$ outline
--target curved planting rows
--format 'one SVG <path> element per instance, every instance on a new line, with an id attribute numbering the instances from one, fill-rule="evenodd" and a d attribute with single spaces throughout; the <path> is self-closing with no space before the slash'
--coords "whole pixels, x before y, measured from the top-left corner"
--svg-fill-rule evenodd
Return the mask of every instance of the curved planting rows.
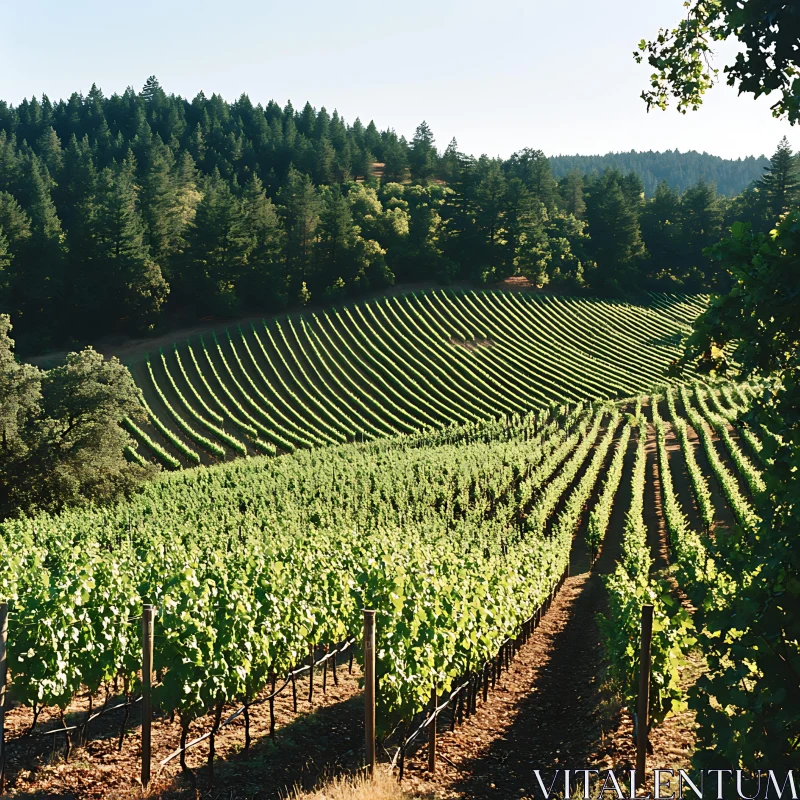
<path id="1" fill-rule="evenodd" d="M 706 299 L 655 294 L 647 305 L 538 294 L 480 291 L 431 290 L 354 304 L 346 307 L 236 327 L 165 348 L 137 372 L 151 411 L 150 425 L 130 429 L 140 448 L 130 458 L 151 457 L 172 469 L 176 458 L 182 464 L 208 463 L 227 457 L 278 453 L 491 420 L 591 399 L 617 399 L 636 396 L 672 381 L 666 370 L 681 354 L 682 340 Z M 737 416 L 749 386 L 736 396 L 709 390 L 710 424 Z M 741 436 L 755 456 L 759 451 L 759 441 L 749 431 Z M 732 450 L 743 465 L 750 458 L 740 450 Z"/>

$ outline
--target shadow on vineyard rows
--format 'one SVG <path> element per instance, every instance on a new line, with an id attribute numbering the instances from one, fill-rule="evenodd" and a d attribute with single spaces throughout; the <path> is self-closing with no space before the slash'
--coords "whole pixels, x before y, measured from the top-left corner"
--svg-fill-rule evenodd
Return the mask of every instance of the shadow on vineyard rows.
<path id="1" fill-rule="evenodd" d="M 451 728 L 452 712 L 449 708 L 438 719 L 438 772 L 429 774 L 423 736 L 406 758 L 403 788 L 420 796 L 443 798 L 534 797 L 539 788 L 533 771 L 588 767 L 629 769 L 634 755 L 631 716 L 607 691 L 597 615 L 607 604 L 603 576 L 612 572 L 621 557 L 626 513 L 632 504 L 632 486 L 626 478 L 619 486 L 602 550 L 593 568 L 584 542 L 590 510 L 597 504 L 600 482 L 593 486 L 573 541 L 570 575 L 529 641 L 519 649 L 510 669 L 501 673 L 496 687 L 464 722 Z M 322 675 L 317 670 L 313 704 L 308 702 L 308 674 L 297 679 L 299 714 L 294 712 L 290 687 L 275 702 L 276 737 L 271 741 L 269 707 L 266 702 L 251 710 L 252 747 L 245 752 L 242 717 L 217 736 L 213 787 L 209 783 L 207 741 L 187 753 L 188 774 L 180 774 L 177 758 L 160 774 L 157 765 L 180 745 L 180 722 L 160 717 L 154 723 L 153 757 L 155 778 L 149 796 L 173 800 L 191 797 L 266 800 L 286 796 L 293 786 L 309 790 L 326 776 L 356 771 L 363 760 L 363 708 L 357 664 L 350 675 L 345 655 L 339 663 L 337 684 L 327 674 L 327 693 L 322 693 Z M 33 720 L 30 710 L 15 707 L 8 716 L 8 777 L 13 796 L 28 798 L 130 798 L 142 796 L 136 781 L 140 756 L 138 707 L 133 707 L 123 748 L 116 748 L 123 716 L 119 710 L 95 721 L 83 747 L 75 739 L 70 761 L 64 761 L 64 737 L 23 737 Z M 648 548 L 659 571 L 670 563 L 652 409 L 644 407 L 646 420 L 644 514 Z M 652 766 L 686 766 L 693 747 L 693 716 L 684 711 L 662 723 L 653 739 Z M 692 498 L 687 453 L 682 450 L 673 425 L 667 425 L 665 442 L 676 493 L 682 499 L 692 524 L 699 529 L 701 515 Z M 710 529 L 731 524 L 731 514 L 714 479 L 708 483 L 715 517 Z M 704 474 L 711 475 L 711 466 L 695 430 L 688 428 L 688 447 Z M 86 698 L 73 704 L 65 723 L 80 725 L 88 715 Z M 622 475 L 632 474 L 637 447 L 632 437 L 622 460 Z M 591 458 L 586 458 L 562 492 L 565 497 L 580 483 Z M 690 657 L 681 682 L 690 686 L 703 666 Z M 211 716 L 192 725 L 188 739 L 211 729 Z M 59 718 L 42 713 L 38 730 L 60 727 Z M 722 461 L 730 463 L 717 435 L 712 437 Z M 614 448 L 609 450 L 601 472 L 609 470 Z M 561 501 L 554 506 L 554 516 L 563 508 Z"/>
<path id="2" fill-rule="evenodd" d="M 603 549 L 591 572 L 583 538 L 585 520 L 575 539 L 571 563 L 571 575 L 530 644 L 522 650 L 511 672 L 474 718 L 451 734 L 443 726 L 438 745 L 443 756 L 441 772 L 434 779 L 426 772 L 425 751 L 419 752 L 409 765 L 409 784 L 415 791 L 434 793 L 437 798 L 529 798 L 542 796 L 532 770 L 539 768 L 549 777 L 554 769 L 591 767 L 624 770 L 634 767 L 635 747 L 631 715 L 607 694 L 597 614 L 604 610 L 606 597 L 602 576 L 613 571 L 620 556 L 625 514 L 630 503 L 630 485 L 624 481 L 615 504 Z M 687 767 L 694 747 L 694 714 L 686 710 L 664 721 L 652 738 L 652 767 Z M 653 427 L 649 428 L 647 450 L 647 491 L 645 501 L 645 516 L 656 570 L 666 567 L 668 556 L 666 530 L 659 520 L 661 489 L 655 455 Z M 688 477 L 679 447 L 670 448 L 670 460 L 677 485 L 688 492 Z M 690 656 L 682 681 L 685 688 L 693 684 L 703 667 L 695 656 Z M 634 441 L 630 441 L 623 474 L 630 474 L 634 456 Z M 692 445 L 699 450 L 696 438 Z"/>
<path id="3" fill-rule="evenodd" d="M 585 518 L 575 537 L 571 558 L 570 577 L 528 646 L 520 652 L 511 671 L 503 676 L 502 684 L 471 722 L 451 734 L 443 730 L 440 741 L 443 764 L 439 775 L 433 780 L 425 772 L 424 752 L 418 753 L 409 766 L 410 784 L 418 791 L 433 791 L 440 797 L 488 798 L 533 797 L 538 790 L 533 771 L 583 766 L 603 759 L 597 748 L 606 729 L 618 727 L 619 710 L 608 706 L 602 687 L 602 657 L 595 615 L 604 608 L 604 590 L 601 575 L 612 571 L 620 553 L 622 528 L 631 490 L 623 483 L 612 516 L 603 549 L 590 572 L 590 557 L 584 544 Z M 626 454 L 624 470 L 630 471 L 635 451 L 631 440 Z"/>

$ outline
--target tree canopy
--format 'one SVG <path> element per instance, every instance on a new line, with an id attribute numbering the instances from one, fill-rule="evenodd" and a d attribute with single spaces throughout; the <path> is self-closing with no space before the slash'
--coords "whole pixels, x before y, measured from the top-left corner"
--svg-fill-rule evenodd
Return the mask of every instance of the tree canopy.
<path id="1" fill-rule="evenodd" d="M 89 502 L 106 502 L 132 491 L 152 471 L 126 459 L 125 448 L 134 443 L 120 425 L 124 416 L 140 419 L 142 412 L 137 389 L 128 370 L 116 359 L 105 361 L 99 353 L 91 349 L 69 354 L 63 364 L 45 372 L 32 365 L 18 363 L 13 353 L 14 343 L 10 337 L 11 325 L 8 315 L 0 315 L 0 424 L 2 428 L 2 446 L 0 450 L 0 518 L 40 510 L 56 511 L 66 505 Z"/>
<path id="2" fill-rule="evenodd" d="M 719 69 L 712 64 L 714 43 L 734 38 L 742 45 L 731 62 L 724 65 L 722 71 L 727 83 L 738 88 L 739 92 L 757 97 L 777 93 L 778 98 L 772 105 L 773 114 L 796 124 L 800 119 L 800 10 L 796 3 L 782 0 L 689 0 L 685 17 L 675 29 L 660 29 L 656 38 L 649 41 L 643 39 L 634 55 L 638 63 L 645 59 L 654 70 L 649 89 L 641 93 L 648 107 L 666 108 L 672 98 L 681 112 L 700 107 L 705 93 L 718 79 Z"/>

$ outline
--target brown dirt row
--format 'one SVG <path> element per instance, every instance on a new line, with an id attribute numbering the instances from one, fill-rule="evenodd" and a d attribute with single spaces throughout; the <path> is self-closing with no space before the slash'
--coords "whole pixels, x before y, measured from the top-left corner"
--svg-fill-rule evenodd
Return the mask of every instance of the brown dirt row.
<path id="1" fill-rule="evenodd" d="M 305 339 L 302 328 L 298 325 L 280 324 L 276 319 L 271 326 L 273 339 L 279 351 L 291 368 L 290 385 L 297 387 L 302 386 L 303 391 L 315 397 L 324 411 L 318 410 L 323 419 L 345 432 L 364 426 L 357 409 L 350 408 L 341 410 L 341 403 L 336 385 L 327 385 L 322 378 L 324 368 L 319 362 L 317 355 Z M 250 329 L 243 331 L 251 345 L 251 349 L 257 361 L 263 360 L 263 354 Z M 263 336 L 259 330 L 259 339 L 267 346 Z"/>
<path id="2" fill-rule="evenodd" d="M 548 775 L 564 766 L 630 769 L 635 761 L 635 747 L 631 734 L 633 724 L 629 714 L 610 697 L 604 684 L 602 653 L 596 619 L 605 602 L 601 575 L 612 571 L 618 557 L 624 516 L 630 501 L 630 486 L 623 478 L 602 554 L 591 573 L 579 572 L 581 562 L 586 562 L 579 535 L 574 549 L 572 577 L 568 579 L 550 613 L 507 675 L 500 689 L 477 715 L 452 733 L 445 729 L 438 735 L 442 757 L 439 775 L 431 777 L 426 770 L 424 749 L 409 760 L 409 787 L 418 793 L 430 792 L 441 798 L 539 797 L 533 769 L 540 768 Z M 687 767 L 694 747 L 694 716 L 689 710 L 669 718 L 652 738 L 654 752 L 649 758 L 649 767 Z M 657 517 L 660 492 L 658 470 L 649 470 L 645 509 L 649 524 Z M 702 671 L 702 662 L 692 657 L 682 676 L 682 683 L 687 689 Z M 664 524 L 658 524 L 650 539 L 665 563 L 667 553 Z M 630 442 L 623 474 L 629 477 L 636 445 Z M 674 447 L 669 455 L 677 473 L 686 469 Z M 651 430 L 647 452 L 653 453 L 654 438 Z"/>
<path id="3" fill-rule="evenodd" d="M 298 678 L 298 714 L 293 711 L 291 686 L 275 699 L 276 737 L 274 742 L 269 739 L 269 703 L 264 703 L 251 710 L 251 751 L 244 751 L 244 722 L 241 716 L 216 737 L 215 786 L 236 792 L 231 797 L 276 798 L 296 785 L 311 787 L 323 775 L 351 765 L 361 757 L 363 702 L 359 685 L 360 671 L 356 663 L 349 675 L 345 658 L 337 670 L 339 685 L 334 684 L 329 670 L 326 693 L 322 693 L 320 667 L 316 672 L 313 703 L 308 703 L 308 675 Z M 123 714 L 117 710 L 93 722 L 85 745 L 78 745 L 77 735 L 73 732 L 74 747 L 68 762 L 65 758 L 66 744 L 63 736 L 24 737 L 32 722 L 31 710 L 19 706 L 6 715 L 8 797 L 95 800 L 103 798 L 132 798 L 140 796 L 140 708 L 137 704 L 132 711 L 121 751 L 117 746 Z M 180 746 L 180 721 L 157 715 L 153 725 L 153 770 L 152 797 L 165 798 L 194 797 L 198 789 L 202 796 L 215 796 L 209 784 L 207 766 L 208 740 L 187 752 L 187 764 L 194 773 L 183 775 L 177 758 L 160 771 L 157 763 Z M 83 698 L 68 709 L 67 724 L 78 724 L 85 718 L 87 703 Z M 214 719 L 209 715 L 192 723 L 189 740 L 210 730 Z M 45 730 L 61 727 L 57 717 L 50 709 L 42 714 L 36 729 Z"/>
<path id="4" fill-rule="evenodd" d="M 569 577 L 545 619 L 516 659 L 510 672 L 503 675 L 499 690 L 489 695 L 488 702 L 466 723 L 451 733 L 445 719 L 439 729 L 440 770 L 434 777 L 427 773 L 424 747 L 408 760 L 408 787 L 416 793 L 429 793 L 438 798 L 485 798 L 532 797 L 536 788 L 533 770 L 602 763 L 601 750 L 612 743 L 608 737 L 619 724 L 619 709 L 610 707 L 603 686 L 601 645 L 595 616 L 603 607 L 604 591 L 601 575 L 613 571 L 620 550 L 622 525 L 630 500 L 630 487 L 623 482 L 619 489 L 604 547 L 591 573 L 584 541 L 586 515 L 575 537 Z M 625 472 L 630 475 L 635 449 L 630 442 L 625 458 Z M 586 509 L 596 501 L 597 488 Z"/>
<path id="5" fill-rule="evenodd" d="M 384 382 L 381 389 L 403 408 L 407 407 L 409 401 L 423 408 L 433 418 L 443 423 L 450 422 L 451 416 L 446 407 L 451 406 L 464 391 L 464 387 L 447 385 L 439 378 L 432 379 L 422 358 L 418 365 L 426 368 L 413 371 L 397 369 L 406 359 L 404 351 L 395 345 L 392 330 L 388 325 L 384 325 L 388 335 L 383 334 L 373 317 L 365 311 L 362 318 L 355 312 L 351 317 L 343 313 L 340 317 L 328 316 L 327 323 L 348 342 L 357 356 L 381 377 Z M 437 390 L 435 403 L 425 402 L 425 393 L 435 386 Z M 376 314 L 376 318 L 382 322 L 380 315 Z"/>
<path id="6" fill-rule="evenodd" d="M 165 354 L 170 373 L 179 390 L 190 407 L 199 415 L 246 445 L 249 439 L 239 431 L 228 421 L 224 419 L 221 424 L 216 423 L 198 401 L 179 366 L 172 347 Z M 233 448 L 202 425 L 190 414 L 186 411 L 183 405 L 172 391 L 159 359 L 159 369 L 157 373 L 159 377 L 163 376 L 163 380 L 160 384 L 163 390 L 169 389 L 171 393 L 169 396 L 174 408 L 180 411 L 188 423 L 200 433 L 223 447 L 226 453 L 226 460 L 234 458 L 238 455 Z M 193 387 L 204 401 L 209 408 L 214 409 L 214 405 L 208 396 L 201 380 L 195 378 L 192 382 Z M 190 380 L 195 369 L 185 349 L 181 355 L 181 362 Z M 249 454 L 256 454 L 256 450 L 252 443 L 249 447 Z"/>
<path id="7" fill-rule="evenodd" d="M 709 488 L 715 513 L 715 520 L 714 527 L 721 526 L 725 528 L 731 528 L 735 523 L 734 517 L 721 490 L 705 451 L 700 441 L 699 436 L 692 426 L 687 423 L 687 429 L 688 437 L 694 448 L 695 457 L 702 472 L 707 478 Z M 686 419 L 686 412 L 680 397 L 676 397 L 676 411 Z M 712 440 L 716 437 L 716 433 L 712 430 Z"/>
<path id="8" fill-rule="evenodd" d="M 709 422 L 704 422 L 711 435 L 715 450 L 721 462 L 736 481 L 740 493 L 742 497 L 752 501 L 752 496 L 748 485 L 744 477 L 738 469 L 729 452 L 727 447 L 714 427 Z M 712 473 L 712 480 L 716 483 L 717 479 Z"/>
<path id="9" fill-rule="evenodd" d="M 660 573 L 667 568 L 669 559 L 668 542 L 668 536 L 663 511 L 662 488 L 659 469 L 655 428 L 649 422 L 645 447 L 646 464 L 645 469 L 645 489 L 643 515 L 648 533 L 648 541 L 654 561 L 653 570 Z"/>
<path id="10" fill-rule="evenodd" d="M 160 398 L 154 388 L 145 362 L 141 361 L 128 367 L 136 384 L 141 390 L 148 405 L 164 426 L 190 447 L 198 452 L 202 463 L 207 464 L 212 463 L 209 455 L 196 447 L 179 428 L 170 414 L 166 411 Z M 149 421 L 137 423 L 151 438 L 176 458 L 184 466 L 191 466 L 191 462 L 159 431 Z M 150 453 L 145 444 L 140 443 L 139 452 L 148 460 L 155 460 L 155 456 Z"/>
<path id="11" fill-rule="evenodd" d="M 665 422 L 666 431 L 665 442 L 669 456 L 674 489 L 678 500 L 684 513 L 695 530 L 703 531 L 703 523 L 691 485 L 685 461 L 682 455 L 680 441 L 675 433 L 671 422 Z M 695 447 L 699 444 L 695 441 Z"/>

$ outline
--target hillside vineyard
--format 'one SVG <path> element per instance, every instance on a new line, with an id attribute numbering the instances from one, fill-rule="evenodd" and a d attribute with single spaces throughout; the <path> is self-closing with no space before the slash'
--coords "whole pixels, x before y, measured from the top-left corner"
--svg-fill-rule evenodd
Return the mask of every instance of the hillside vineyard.
<path id="1" fill-rule="evenodd" d="M 487 420 L 587 399 L 632 397 L 664 381 L 665 369 L 681 356 L 681 341 L 706 300 L 699 297 L 657 295 L 646 305 L 522 293 L 436 290 L 409 294 L 231 328 L 180 342 L 129 365 L 140 388 L 149 423 L 125 422 L 138 444 L 131 458 L 157 462 L 169 469 L 230 459 L 237 456 L 280 453 Z"/>
<path id="2" fill-rule="evenodd" d="M 651 474 L 645 467 L 645 440 L 655 441 L 675 577 L 687 593 L 700 581 L 716 584 L 715 602 L 723 606 L 729 577 L 705 553 L 708 532 L 729 508 L 744 528 L 758 522 L 761 432 L 741 433 L 730 425 L 748 406 L 756 389 L 748 385 L 693 383 L 621 404 L 584 402 L 503 419 L 303 451 L 280 458 L 251 458 L 204 469 L 162 475 L 127 503 L 6 522 L 1 526 L 4 592 L 9 599 L 9 665 L 14 695 L 25 706 L 68 709 L 77 694 L 97 695 L 114 680 L 135 695 L 141 654 L 137 627 L 142 602 L 154 603 L 158 610 L 154 666 L 160 678 L 153 697 L 162 713 L 178 713 L 185 733 L 191 723 L 210 727 L 209 713 L 256 701 L 268 688 L 271 676 L 282 677 L 311 653 L 358 635 L 363 607 L 377 609 L 378 726 L 384 734 L 424 709 L 433 689 L 444 695 L 463 677 L 479 685 L 503 644 L 519 635 L 563 579 L 576 546 L 599 552 L 612 532 L 608 519 L 615 503 L 624 503 L 627 516 L 617 570 L 608 581 L 610 598 L 605 646 L 623 697 L 634 698 L 631 635 L 635 638 L 641 601 L 656 602 L 660 623 L 653 645 L 658 687 L 652 698 L 654 720 L 662 719 L 680 699 L 676 669 L 691 640 L 684 636 L 685 614 L 666 609 L 663 590 L 651 575 L 653 561 L 641 501 Z M 692 495 L 677 496 L 672 477 L 686 470 Z M 722 486 L 725 506 L 710 497 L 710 480 Z"/>

